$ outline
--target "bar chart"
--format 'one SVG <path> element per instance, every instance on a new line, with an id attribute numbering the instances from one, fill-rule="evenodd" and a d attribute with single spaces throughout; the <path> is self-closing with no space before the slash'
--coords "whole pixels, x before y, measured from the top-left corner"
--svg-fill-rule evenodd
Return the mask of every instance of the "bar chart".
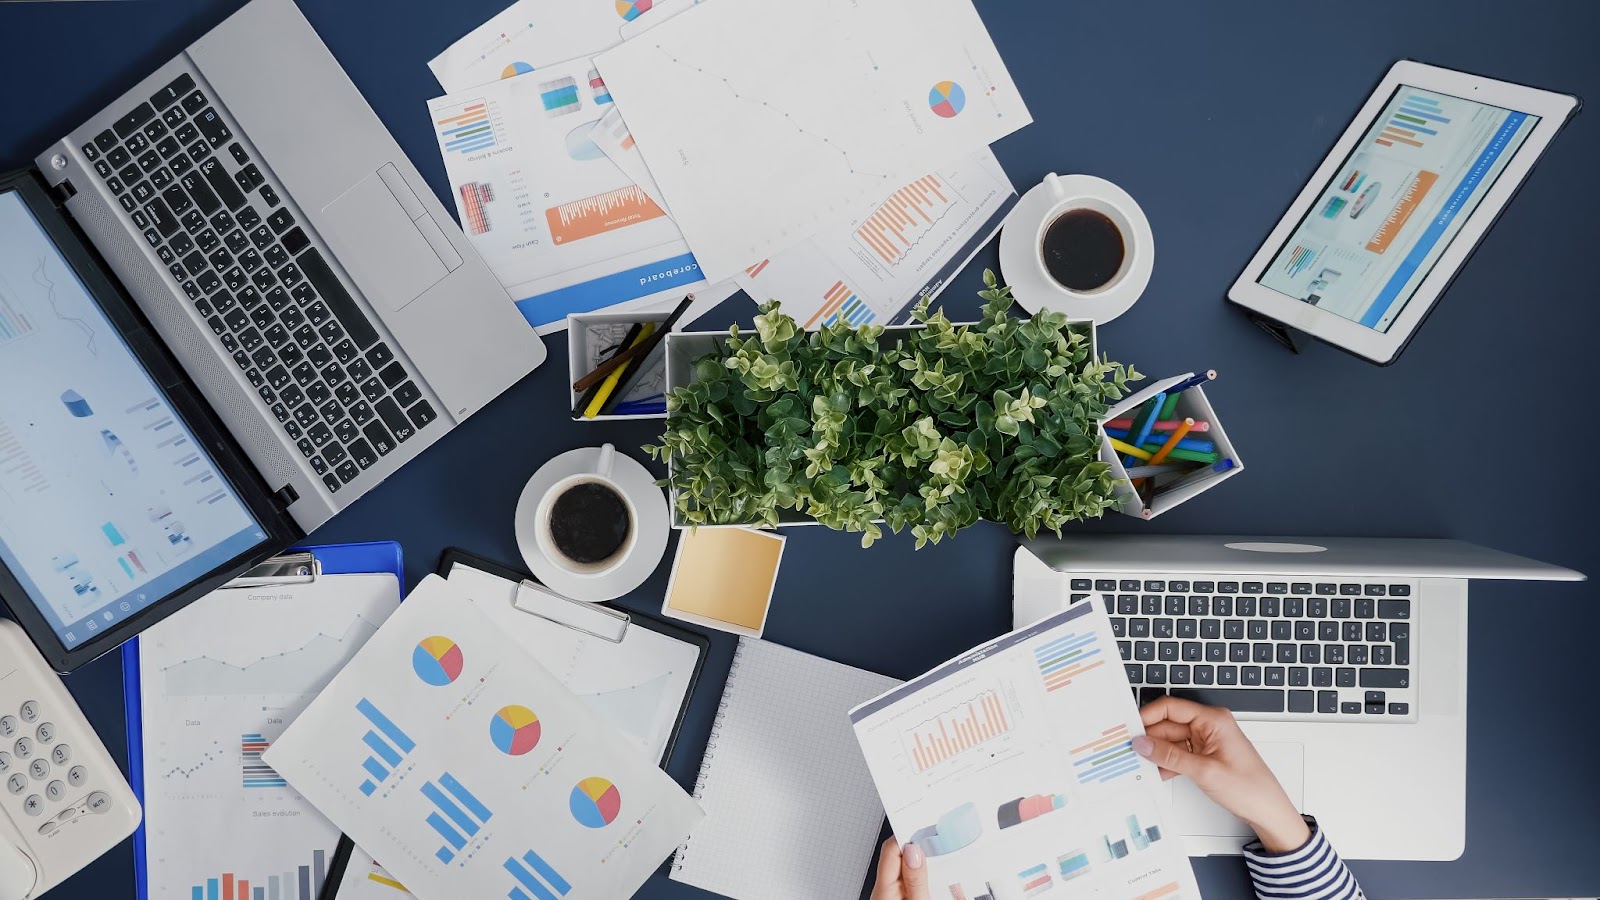
<path id="1" fill-rule="evenodd" d="M 836 281 L 823 295 L 824 304 L 807 321 L 804 327 L 809 330 L 819 323 L 826 328 L 842 320 L 853 326 L 870 323 L 876 318 L 875 314 L 852 288 L 842 281 Z"/>
<path id="2" fill-rule="evenodd" d="M 486 102 L 480 98 L 456 107 L 451 115 L 436 119 L 436 125 L 445 151 L 466 154 L 488 149 L 496 146 L 496 138 Z"/>
<path id="3" fill-rule="evenodd" d="M 1140 759 L 1133 750 L 1128 727 L 1124 724 L 1104 731 L 1094 740 L 1071 750 L 1073 770 L 1080 784 L 1104 783 L 1113 781 L 1138 770 Z"/>
<path id="4" fill-rule="evenodd" d="M 1438 126 L 1451 123 L 1451 119 L 1443 115 L 1441 107 L 1437 100 L 1418 94 L 1407 94 L 1396 111 L 1391 116 L 1374 142 L 1379 145 L 1392 147 L 1397 143 L 1419 148 L 1424 147 L 1428 137 L 1438 135 Z"/>
<path id="5" fill-rule="evenodd" d="M 36 331 L 35 326 L 29 318 L 19 311 L 5 294 L 0 293 L 0 345 L 19 339 Z"/>
<path id="6" fill-rule="evenodd" d="M 380 784 L 387 780 L 392 772 L 415 747 L 415 743 L 397 726 L 368 700 L 364 698 L 357 704 L 357 710 L 375 727 L 363 736 L 362 740 L 374 753 L 363 762 L 363 768 L 370 777 L 359 786 L 363 795 L 371 796 Z"/>
<path id="7" fill-rule="evenodd" d="M 518 883 L 508 893 L 509 900 L 557 900 L 571 892 L 572 886 L 558 871 L 537 853 L 531 850 L 519 858 L 509 856 L 502 865 Z"/>
<path id="8" fill-rule="evenodd" d="M 1125 858 L 1131 854 L 1146 850 L 1162 839 L 1162 834 L 1158 826 L 1141 827 L 1138 815 L 1130 814 L 1125 819 L 1126 831 L 1125 835 L 1102 835 L 1102 861 L 1107 862 Z"/>
<path id="9" fill-rule="evenodd" d="M 495 199 L 492 184 L 480 182 L 467 182 L 459 186 L 464 223 L 469 233 L 476 235 L 484 234 L 492 229 L 485 206 Z"/>
<path id="10" fill-rule="evenodd" d="M 1292 252 L 1286 264 L 1286 273 L 1291 277 L 1299 274 L 1309 266 L 1315 257 L 1315 253 L 1309 248 L 1297 245 Z"/>
<path id="11" fill-rule="evenodd" d="M 1086 875 L 1091 871 L 1091 867 L 1088 853 L 1081 849 L 1072 849 L 1056 858 L 1060 879 L 1064 882 Z"/>
<path id="12" fill-rule="evenodd" d="M 1023 897 L 1032 897 L 1050 890 L 1053 885 L 1052 877 L 1045 863 L 1041 863 L 1018 872 L 1017 876 Z"/>
<path id="13" fill-rule="evenodd" d="M 316 900 L 321 894 L 327 871 L 326 850 L 315 850 L 309 864 L 298 866 L 296 870 L 252 880 L 241 877 L 232 872 L 222 873 L 191 887 L 190 900 Z"/>
<path id="14" fill-rule="evenodd" d="M 905 736 L 905 749 L 918 772 L 924 772 L 1011 731 L 1012 723 L 1004 702 L 998 691 L 989 689 L 910 729 Z"/>
<path id="15" fill-rule="evenodd" d="M 437 784 L 431 781 L 424 783 L 420 791 L 436 807 L 426 818 L 427 822 L 448 844 L 436 851 L 435 856 L 445 864 L 451 863 L 455 857 L 492 817 L 492 812 L 485 806 L 451 774 L 447 772 L 440 776 Z"/>
<path id="16" fill-rule="evenodd" d="M 635 185 L 625 187 L 546 209 L 546 221 L 554 242 L 561 244 L 613 231 L 635 224 L 664 216 L 664 212 L 645 192 Z"/>
<path id="17" fill-rule="evenodd" d="M 249 733 L 241 735 L 240 745 L 242 786 L 248 789 L 287 788 L 287 781 L 267 764 L 262 761 L 262 755 L 270 747 L 270 743 L 260 733 Z"/>
<path id="18" fill-rule="evenodd" d="M 1060 637 L 1034 648 L 1033 653 L 1036 665 L 1047 692 L 1052 692 L 1068 686 L 1076 676 L 1104 665 L 1100 644 L 1092 631 L 1070 631 Z"/>
<path id="19" fill-rule="evenodd" d="M 955 204 L 959 197 L 936 175 L 928 175 L 899 189 L 877 208 L 855 232 L 856 239 L 886 265 L 894 265 L 904 259 L 909 251 L 932 230 L 936 224 Z"/>

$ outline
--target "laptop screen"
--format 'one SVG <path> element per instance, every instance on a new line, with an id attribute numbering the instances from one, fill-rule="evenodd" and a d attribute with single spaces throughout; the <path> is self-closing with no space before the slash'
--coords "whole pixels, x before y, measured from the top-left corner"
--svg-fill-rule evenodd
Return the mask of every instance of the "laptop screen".
<path id="1" fill-rule="evenodd" d="M 9 569 L 70 650 L 265 541 L 268 535 L 135 355 L 16 191 L 0 191 L 0 563 Z"/>

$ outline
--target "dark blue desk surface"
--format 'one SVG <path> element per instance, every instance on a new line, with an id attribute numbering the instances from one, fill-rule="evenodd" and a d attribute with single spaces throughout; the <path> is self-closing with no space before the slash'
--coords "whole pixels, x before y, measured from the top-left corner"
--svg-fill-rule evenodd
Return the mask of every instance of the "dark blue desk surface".
<path id="1" fill-rule="evenodd" d="M 1025 189 L 1049 171 L 1094 173 L 1120 183 L 1143 204 L 1156 234 L 1157 262 L 1148 293 L 1129 314 L 1100 331 L 1105 350 L 1155 376 L 1213 367 L 1223 374 L 1210 395 L 1250 465 L 1248 473 L 1152 525 L 1155 530 L 1455 537 L 1599 573 L 1593 541 L 1600 488 L 1590 454 L 1569 450 L 1600 436 L 1594 411 L 1558 430 L 1597 383 L 1596 209 L 1600 209 L 1600 113 L 1581 115 L 1561 135 L 1398 364 L 1382 370 L 1320 345 L 1293 357 L 1220 302 L 1227 286 L 1389 63 L 1405 56 L 1600 99 L 1600 65 L 1593 50 L 1600 5 L 1566 2 L 1340 3 L 1014 3 L 980 0 L 980 6 L 1037 121 L 995 148 L 1016 185 Z M 1581 585 L 1483 584 L 1473 589 L 1467 851 L 1451 864 L 1355 863 L 1372 897 L 1592 897 L 1599 893 L 1600 781 L 1591 701 L 1593 635 L 1600 630 L 1600 583 Z M 855 665 L 906 677 L 1009 627 L 1011 535 L 986 524 L 918 554 L 904 537 L 861 552 L 855 538 L 814 528 L 792 531 L 767 638 Z M 511 517 L 520 486 L 545 458 L 604 439 L 630 449 L 651 438 L 650 425 L 591 426 L 566 421 L 564 340 L 557 339 L 547 364 L 316 536 L 317 541 L 399 539 L 414 583 L 451 544 L 515 562 Z M 0 168 L 16 167 L 225 16 L 239 0 L 151 0 L 147 2 L 0 4 L 0 81 L 8 92 L 0 135 Z M 507 0 L 301 0 L 309 18 L 448 207 L 447 182 L 422 104 L 440 92 L 423 62 Z M 670 772 L 692 786 L 734 643 L 720 634 Z M 117 661 L 105 658 L 68 681 L 112 752 L 122 756 L 122 704 Z M 52 896 L 109 900 L 134 896 L 126 843 Z M 1241 864 L 1217 858 L 1196 863 L 1208 897 L 1247 896 Z M 954 313 L 972 313 L 979 268 L 996 264 L 992 248 L 944 296 Z M 660 601 L 666 565 L 625 603 L 645 609 Z M 640 898 L 709 896 L 657 876 Z M 735 297 L 718 316 L 749 318 L 748 302 Z M 1136 523 L 1116 517 L 1091 529 L 1134 530 Z"/>

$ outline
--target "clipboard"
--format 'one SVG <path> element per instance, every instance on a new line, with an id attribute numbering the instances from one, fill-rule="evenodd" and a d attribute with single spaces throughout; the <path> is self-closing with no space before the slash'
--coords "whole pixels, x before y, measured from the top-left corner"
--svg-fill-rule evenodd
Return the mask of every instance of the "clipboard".
<path id="1" fill-rule="evenodd" d="M 402 598 L 405 593 L 402 548 L 397 542 L 386 541 L 331 545 L 314 545 L 294 548 L 251 569 L 218 590 L 277 584 L 305 584 L 327 575 L 388 573 L 394 575 L 400 584 Z M 145 801 L 142 700 L 140 672 L 139 639 L 135 638 L 121 646 L 122 660 L 129 784 L 142 805 Z M 148 900 L 146 852 L 146 824 L 142 821 L 133 836 L 135 883 L 138 900 Z"/>
<path id="2" fill-rule="evenodd" d="M 697 648 L 696 659 L 659 763 L 664 770 L 674 749 L 710 648 L 708 636 L 650 615 L 626 611 L 608 603 L 592 603 L 566 598 L 545 589 L 529 574 L 456 548 L 447 548 L 442 554 L 435 573 L 447 579 L 458 564 L 519 585 L 517 609 L 591 638 L 615 644 L 624 640 L 628 630 L 639 627 Z M 335 900 L 356 848 L 349 836 L 342 836 L 330 866 L 324 888 L 318 900 Z"/>

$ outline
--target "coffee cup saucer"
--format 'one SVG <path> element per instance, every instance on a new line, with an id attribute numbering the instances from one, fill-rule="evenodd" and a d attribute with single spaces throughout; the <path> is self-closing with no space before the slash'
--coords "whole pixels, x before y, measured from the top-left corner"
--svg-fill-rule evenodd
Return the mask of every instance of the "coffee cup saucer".
<path id="1" fill-rule="evenodd" d="M 541 501 L 550 488 L 569 476 L 595 471 L 602 451 L 599 447 L 584 447 L 565 452 L 542 465 L 528 481 L 517 504 L 514 521 L 516 542 L 527 567 L 539 582 L 568 598 L 595 603 L 615 599 L 633 591 L 650 577 L 664 556 L 671 528 L 669 511 L 663 489 L 655 484 L 655 477 L 640 463 L 622 452 L 616 452 L 610 479 L 629 497 L 635 509 L 637 537 L 634 549 L 619 567 L 603 575 L 588 577 L 570 573 L 549 559 L 537 539 L 536 514 Z"/>
<path id="2" fill-rule="evenodd" d="M 1002 275 L 1018 303 L 1031 314 L 1044 309 L 1056 310 L 1076 319 L 1091 319 L 1102 325 L 1127 311 L 1147 288 L 1153 268 L 1154 248 L 1151 225 L 1137 202 L 1126 191 L 1106 179 L 1076 174 L 1050 177 L 1025 193 L 1008 215 L 1001 234 L 999 256 Z M 1110 287 L 1086 294 L 1068 290 L 1047 275 L 1040 260 L 1039 247 L 1045 229 L 1058 213 L 1072 207 L 1073 200 L 1090 200 L 1113 207 L 1127 222 L 1132 234 L 1125 237 L 1131 256 L 1122 278 Z"/>

